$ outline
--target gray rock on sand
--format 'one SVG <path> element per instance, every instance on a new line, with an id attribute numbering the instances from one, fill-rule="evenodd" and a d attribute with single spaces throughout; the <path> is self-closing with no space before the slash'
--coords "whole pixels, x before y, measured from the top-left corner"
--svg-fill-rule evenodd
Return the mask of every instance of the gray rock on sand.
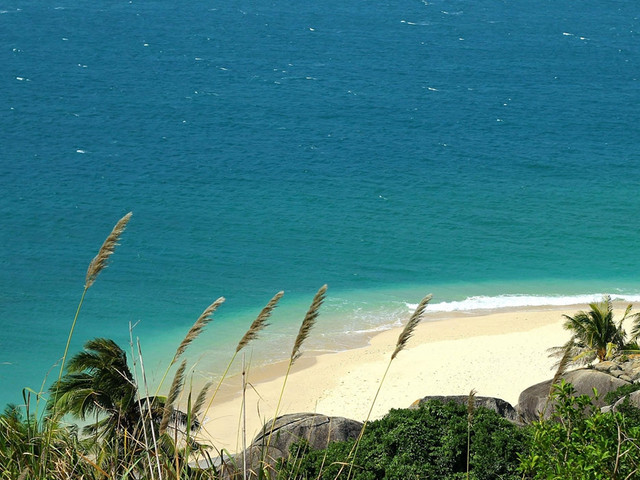
<path id="1" fill-rule="evenodd" d="M 483 407 L 494 411 L 504 418 L 514 423 L 520 423 L 519 420 L 518 414 L 512 405 L 500 398 L 476 396 L 475 399 L 475 407 Z M 437 400 L 445 403 L 452 401 L 466 406 L 468 402 L 468 395 L 458 395 L 456 396 L 427 396 L 413 402 L 409 408 L 414 409 L 418 408 L 422 404 L 432 400 Z"/>
<path id="2" fill-rule="evenodd" d="M 573 385 L 576 395 L 590 395 L 593 399 L 593 389 L 597 389 L 598 397 L 593 404 L 599 407 L 604 407 L 604 396 L 609 392 L 629 383 L 629 382 L 595 369 L 580 369 L 567 372 L 560 378 Z M 539 420 L 541 412 L 546 409 L 544 418 L 550 418 L 553 411 L 553 405 L 550 403 L 547 408 L 547 402 L 552 380 L 548 380 L 532 386 L 521 392 L 516 409 L 519 415 L 524 422 L 528 422 Z"/>
<path id="3" fill-rule="evenodd" d="M 317 449 L 326 448 L 328 443 L 347 440 L 356 438 L 359 434 L 363 425 L 361 422 L 341 417 L 330 417 L 325 415 L 309 413 L 287 414 L 277 418 L 274 427 L 269 446 L 268 456 L 263 454 L 271 428 L 271 421 L 267 421 L 262 430 L 255 438 L 247 449 L 248 464 L 250 471 L 257 472 L 263 459 L 270 465 L 274 465 L 278 459 L 289 456 L 290 446 L 302 439 L 307 440 L 312 448 Z M 242 453 L 236 456 L 237 464 L 242 465 Z M 249 478 L 256 478 L 254 475 Z"/>

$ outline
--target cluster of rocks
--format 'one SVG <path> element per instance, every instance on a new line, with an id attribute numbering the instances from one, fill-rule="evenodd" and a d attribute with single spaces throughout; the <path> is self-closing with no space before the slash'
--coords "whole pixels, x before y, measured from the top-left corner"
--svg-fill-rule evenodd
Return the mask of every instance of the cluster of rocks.
<path id="1" fill-rule="evenodd" d="M 636 383 L 640 382 L 640 356 L 636 355 L 627 356 L 623 355 L 612 361 L 604 361 L 596 364 L 593 368 L 598 371 L 603 372 L 630 383 Z"/>
<path id="2" fill-rule="evenodd" d="M 261 431 L 244 453 L 237 454 L 226 462 L 219 458 L 216 467 L 220 473 L 224 470 L 219 463 L 233 466 L 232 470 L 238 469 L 246 458 L 249 472 L 255 472 L 261 467 L 275 465 L 278 459 L 288 455 L 291 446 L 302 439 L 307 440 L 313 449 L 324 448 L 331 442 L 353 439 L 359 436 L 363 423 L 342 417 L 331 417 L 319 414 L 300 413 L 285 415 L 277 418 L 272 430 L 271 421 L 267 422 Z M 605 405 L 604 395 L 622 386 L 640 382 L 640 356 L 629 358 L 623 356 L 611 361 L 601 362 L 592 367 L 567 372 L 560 377 L 573 385 L 576 395 L 588 395 L 592 397 L 595 404 L 605 410 L 614 409 L 623 399 L 612 405 Z M 551 416 L 554 408 L 553 403 L 549 401 L 552 379 L 526 388 L 520 395 L 515 407 L 500 398 L 475 396 L 475 406 L 487 408 L 496 412 L 507 420 L 520 425 Z M 418 408 L 420 404 L 431 400 L 452 401 L 466 405 L 469 398 L 466 394 L 458 396 L 428 396 L 417 400 L 408 408 Z M 629 395 L 630 400 L 635 406 L 640 407 L 640 390 Z M 226 475 L 229 479 L 234 472 L 230 470 Z M 257 478 L 250 474 L 248 478 Z"/>

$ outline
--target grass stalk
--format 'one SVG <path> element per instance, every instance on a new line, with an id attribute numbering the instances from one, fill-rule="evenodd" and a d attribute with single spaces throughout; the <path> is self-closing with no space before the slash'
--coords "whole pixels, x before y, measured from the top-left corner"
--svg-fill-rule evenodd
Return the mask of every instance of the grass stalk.
<path id="1" fill-rule="evenodd" d="M 285 292 L 281 291 L 276 294 L 261 311 L 241 339 L 238 344 L 233 354 L 217 384 L 210 398 L 204 413 L 205 417 L 208 412 L 219 390 L 229 371 L 239 352 L 243 350 L 251 342 L 256 339 L 261 331 L 269 325 L 268 320 Z"/>
<path id="2" fill-rule="evenodd" d="M 85 285 L 75 314 L 72 323 L 68 336 L 62 358 L 61 363 L 58 379 L 59 382 L 62 377 L 70 344 L 75 328 L 79 314 L 89 287 Z"/>
<path id="3" fill-rule="evenodd" d="M 178 347 L 170 363 L 164 373 L 156 389 L 154 397 L 157 397 L 162 386 L 171 368 L 188 347 L 202 332 L 205 326 L 211 322 L 213 314 L 221 304 L 225 301 L 225 297 L 220 297 L 206 308 L 192 326 Z"/>
<path id="4" fill-rule="evenodd" d="M 571 363 L 573 355 L 573 338 L 565 344 L 562 357 L 558 363 L 556 371 L 551 381 L 546 401 L 543 409 L 540 413 L 540 420 L 543 420 L 551 403 L 553 392 L 555 386 L 567 370 Z"/>
<path id="5" fill-rule="evenodd" d="M 243 471 L 243 480 L 247 480 L 247 465 L 246 442 L 246 385 L 247 387 L 246 378 L 246 361 L 245 354 L 243 351 L 242 362 L 242 402 L 241 406 L 242 414 L 242 449 Z"/>
<path id="6" fill-rule="evenodd" d="M 145 391 L 145 400 L 149 414 L 151 417 L 152 409 L 151 400 L 149 394 L 148 384 L 145 371 L 141 347 L 139 339 L 137 339 L 137 343 L 138 357 L 140 361 L 140 366 L 143 383 Z M 151 433 L 153 445 L 155 459 L 158 472 L 158 476 L 159 480 L 162 480 L 162 473 L 160 465 L 160 459 L 158 446 L 158 442 L 156 436 L 155 429 L 152 424 L 151 429 Z M 150 469 L 153 468 L 150 464 Z"/>
<path id="7" fill-rule="evenodd" d="M 87 270 L 83 292 L 74 317 L 70 330 L 62 359 L 58 381 L 62 376 L 71 340 L 84 299 L 88 290 L 93 284 L 101 271 L 107 267 L 109 258 L 114 252 L 120 237 L 124 231 L 132 215 L 131 211 L 119 220 L 103 243 L 97 254 L 90 263 Z"/>
<path id="8" fill-rule="evenodd" d="M 98 276 L 108 265 L 108 261 L 110 257 L 114 252 L 119 240 L 127 225 L 133 213 L 129 212 L 116 223 L 111 232 L 107 237 L 100 248 L 97 255 L 91 260 L 86 273 L 83 291 L 72 322 L 61 361 L 58 379 L 59 384 L 63 374 L 70 345 L 77 322 L 87 291 L 93 284 Z M 41 466 L 46 464 L 48 460 L 49 448 L 52 438 L 52 433 L 49 421 L 44 425 L 47 430 L 46 440 L 41 454 L 42 461 Z M 57 387 L 54 395 L 52 415 L 53 419 L 57 417 L 58 388 Z"/>
<path id="9" fill-rule="evenodd" d="M 145 445 L 149 445 L 149 440 L 145 420 L 145 416 L 142 404 L 142 400 L 139 391 L 139 384 L 137 371 L 138 371 L 136 364 L 135 357 L 133 339 L 133 327 L 130 321 L 129 326 L 130 348 L 133 365 L 132 371 L 135 384 L 138 388 L 138 394 L 136 400 L 140 412 L 142 416 L 141 421 Z M 149 449 L 145 447 L 145 451 L 149 468 L 149 473 L 151 476 L 151 480 L 155 480 L 154 471 L 151 460 Z M 151 418 L 151 412 L 148 411 L 149 418 Z"/>
<path id="10" fill-rule="evenodd" d="M 327 289 L 326 283 L 318 291 L 314 297 L 310 306 L 301 325 L 297 336 L 294 343 L 283 382 L 281 390 L 271 424 L 267 440 L 267 444 L 262 456 L 268 455 L 268 452 L 275 424 L 281 405 L 282 400 L 287 382 L 291 369 L 295 362 L 302 354 L 301 348 L 304 342 L 308 337 L 312 328 L 315 324 L 318 316 L 320 307 L 324 301 Z"/>
<path id="11" fill-rule="evenodd" d="M 475 409 L 475 402 L 476 390 L 472 389 L 469 394 L 467 402 L 467 449 L 466 468 L 466 472 L 467 480 L 469 480 L 470 476 L 470 457 L 471 435 L 471 431 Z"/>
<path id="12" fill-rule="evenodd" d="M 165 402 L 162 418 L 159 429 L 160 436 L 164 433 L 168 427 L 172 415 L 174 411 L 173 405 L 177 400 L 182 390 L 185 378 L 184 374 L 186 369 L 186 360 L 183 360 L 176 372 L 170 388 L 169 393 Z"/>
<path id="13" fill-rule="evenodd" d="M 370 419 L 373 409 L 393 361 L 401 351 L 405 348 L 415 329 L 421 320 L 427 305 L 432 298 L 431 293 L 421 300 L 416 309 L 403 329 L 399 336 L 394 350 L 384 372 L 377 389 L 367 415 L 360 432 L 349 454 L 347 463 L 343 464 L 335 478 L 337 479 L 347 464 L 349 465 L 347 480 L 351 478 L 352 473 L 358 448 Z"/>

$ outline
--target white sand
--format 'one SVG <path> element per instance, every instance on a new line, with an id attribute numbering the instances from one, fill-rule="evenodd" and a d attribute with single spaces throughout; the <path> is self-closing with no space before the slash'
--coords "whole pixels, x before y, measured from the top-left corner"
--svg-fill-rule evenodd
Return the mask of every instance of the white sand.
<path id="1" fill-rule="evenodd" d="M 406 347 L 393 361 L 373 410 L 372 418 L 379 418 L 392 408 L 404 408 L 425 395 L 465 395 L 474 388 L 478 395 L 499 397 L 516 406 L 521 390 L 552 377 L 553 360 L 548 358 L 547 349 L 564 343 L 570 336 L 562 327 L 562 313 L 572 314 L 584 307 L 569 307 L 562 310 L 509 311 L 487 315 L 465 315 L 438 321 L 426 321 L 420 325 Z M 394 329 L 375 336 L 367 347 L 313 357 L 308 351 L 294 366 L 288 379 L 278 414 L 302 412 L 313 412 L 362 420 L 366 418 L 401 329 Z M 240 378 L 229 378 L 208 412 L 205 434 L 216 447 L 234 451 L 241 450 L 238 436 L 241 407 Z M 247 442 L 252 439 L 266 419 L 273 418 L 283 384 L 287 364 L 279 364 L 248 373 L 247 377 L 252 386 L 247 393 Z"/>

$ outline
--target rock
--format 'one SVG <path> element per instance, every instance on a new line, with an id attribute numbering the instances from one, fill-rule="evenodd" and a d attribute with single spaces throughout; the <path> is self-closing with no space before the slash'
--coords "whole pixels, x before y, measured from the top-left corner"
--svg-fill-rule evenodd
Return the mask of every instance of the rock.
<path id="1" fill-rule="evenodd" d="M 609 408 L 613 408 L 613 410 L 615 410 L 628 398 L 630 402 L 631 405 L 637 408 L 640 408 L 640 391 L 635 391 L 624 397 L 616 401 L 614 405 Z"/>
<path id="2" fill-rule="evenodd" d="M 343 441 L 356 438 L 364 425 L 360 422 L 340 417 L 331 417 L 319 414 L 307 413 L 285 415 L 277 418 L 273 430 L 269 444 L 268 456 L 263 454 L 265 450 L 271 428 L 271 421 L 265 423 L 263 429 L 255 438 L 247 449 L 248 464 L 252 473 L 248 478 L 258 478 L 255 474 L 262 465 L 263 459 L 270 465 L 274 465 L 278 459 L 289 456 L 290 446 L 302 439 L 307 440 L 312 448 L 317 449 L 325 448 L 329 442 Z M 236 459 L 238 465 L 242 465 L 242 454 L 237 454 Z"/>
<path id="3" fill-rule="evenodd" d="M 475 396 L 475 407 L 483 407 L 494 411 L 504 418 L 514 423 L 520 423 L 518 414 L 512 405 L 502 399 L 490 397 Z M 468 402 L 468 395 L 460 395 L 458 396 L 427 396 L 413 402 L 409 408 L 416 409 L 422 404 L 432 400 L 437 400 L 445 403 L 452 401 L 466 406 Z"/>
<path id="4" fill-rule="evenodd" d="M 588 395 L 593 397 L 593 387 L 598 391 L 598 400 L 593 403 L 600 407 L 604 406 L 604 396 L 609 392 L 630 383 L 606 373 L 593 369 L 579 369 L 570 372 L 566 372 L 561 378 L 574 386 L 576 395 Z M 528 422 L 534 421 L 540 419 L 540 412 L 544 411 L 546 407 L 552 380 L 548 380 L 525 389 L 520 395 L 516 410 L 523 421 Z M 553 411 L 553 405 L 550 404 L 546 410 L 544 417 L 548 419 Z"/>
<path id="5" fill-rule="evenodd" d="M 600 371 L 604 372 L 608 372 L 612 370 L 617 370 L 621 368 L 615 362 L 611 361 L 603 361 L 598 363 L 594 366 L 594 369 Z"/>

